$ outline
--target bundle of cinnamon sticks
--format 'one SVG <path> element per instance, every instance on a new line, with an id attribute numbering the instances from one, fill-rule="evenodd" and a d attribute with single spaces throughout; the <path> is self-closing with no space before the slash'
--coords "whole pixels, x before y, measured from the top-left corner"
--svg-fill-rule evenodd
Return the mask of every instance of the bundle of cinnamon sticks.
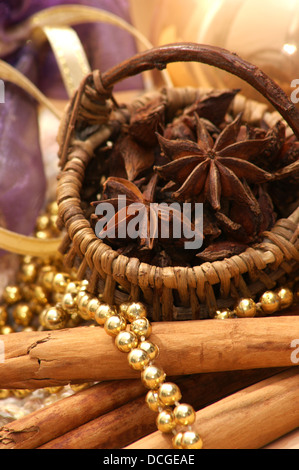
<path id="1" fill-rule="evenodd" d="M 184 401 L 192 403 L 197 412 L 197 428 L 203 438 L 205 448 L 259 448 L 296 428 L 299 423 L 299 353 L 296 349 L 299 345 L 299 324 L 290 310 L 289 315 L 265 318 L 153 323 L 153 332 L 151 338 L 160 348 L 160 356 L 157 362 L 165 371 L 168 378 L 173 378 L 181 389 Z M 67 330 L 14 333 L 3 337 L 5 350 L 5 362 L 0 365 L 0 388 L 31 388 L 85 382 L 101 382 L 85 390 L 57 402 L 11 423 L 0 430 L 0 448 L 100 448 L 104 449 L 135 448 L 171 448 L 171 437 L 156 431 L 155 419 L 157 415 L 145 405 L 146 390 L 140 380 L 139 373 L 128 368 L 127 355 L 116 349 L 112 339 L 99 327 L 90 328 L 86 326 Z M 259 425 L 259 434 L 255 431 Z"/>

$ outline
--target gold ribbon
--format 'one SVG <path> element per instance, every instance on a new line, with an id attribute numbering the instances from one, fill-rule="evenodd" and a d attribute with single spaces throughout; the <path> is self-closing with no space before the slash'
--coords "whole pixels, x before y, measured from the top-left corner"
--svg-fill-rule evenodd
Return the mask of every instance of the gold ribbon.
<path id="1" fill-rule="evenodd" d="M 61 75 L 69 97 L 71 97 L 78 88 L 83 79 L 91 70 L 81 42 L 76 32 L 70 27 L 62 27 L 44 26 L 43 30 L 51 46 L 60 70 Z"/>
<path id="2" fill-rule="evenodd" d="M 50 28 L 58 29 L 63 28 L 69 28 L 76 25 L 86 23 L 104 22 L 118 27 L 126 31 L 134 37 L 144 49 L 151 49 L 154 45 L 136 28 L 118 16 L 104 10 L 96 8 L 80 5 L 61 5 L 42 10 L 23 22 L 13 27 L 6 31 L 7 42 L 5 44 L 0 42 L 0 53 L 9 45 L 10 50 L 14 43 L 16 48 L 24 39 L 32 38 L 37 41 L 43 41 L 45 37 L 49 39 L 48 33 Z M 71 58 L 72 50 L 72 43 L 67 39 L 66 44 L 58 44 L 63 50 L 63 62 L 67 57 L 69 70 L 73 76 L 73 68 L 72 64 L 75 59 Z M 64 73 L 57 49 L 57 42 L 54 31 L 51 35 L 50 41 L 61 71 L 64 77 Z M 167 87 L 172 87 L 173 84 L 167 70 L 162 70 L 161 75 Z M 80 62 L 84 55 L 83 46 L 77 58 Z M 80 40 L 75 39 L 77 46 L 79 46 Z M 71 33 L 69 33 L 69 38 L 71 37 Z"/>
<path id="3" fill-rule="evenodd" d="M 7 251 L 18 254 L 23 255 L 29 255 L 37 257 L 41 257 L 54 255 L 57 251 L 61 242 L 61 238 L 46 239 L 46 240 L 28 236 L 23 235 L 7 230 L 3 228 L 0 228 L 0 248 Z"/>

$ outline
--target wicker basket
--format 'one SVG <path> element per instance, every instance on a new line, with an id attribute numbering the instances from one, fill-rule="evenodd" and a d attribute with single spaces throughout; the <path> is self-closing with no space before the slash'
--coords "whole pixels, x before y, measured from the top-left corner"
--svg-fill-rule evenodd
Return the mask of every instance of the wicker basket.
<path id="1" fill-rule="evenodd" d="M 243 119 L 250 123 L 258 123 L 261 118 L 271 125 L 283 118 L 291 131 L 299 138 L 299 113 L 280 88 L 268 77 L 254 66 L 223 49 L 190 43 L 183 43 L 160 47 L 139 54 L 102 74 L 97 70 L 87 76 L 66 109 L 61 125 L 58 139 L 60 147 L 59 156 L 61 169 L 58 180 L 57 194 L 60 228 L 65 227 L 66 234 L 61 247 L 67 265 L 78 267 L 78 277 L 88 277 L 92 293 L 101 293 L 105 302 L 116 304 L 128 300 L 141 300 L 147 304 L 153 321 L 165 321 L 207 318 L 213 315 L 216 309 L 233 306 L 238 297 L 255 297 L 266 289 L 272 289 L 298 270 L 299 252 L 298 226 L 299 214 L 298 208 L 289 217 L 278 220 L 272 230 L 264 233 L 264 241 L 253 248 L 248 248 L 241 254 L 223 260 L 192 267 L 156 267 L 119 254 L 96 236 L 83 210 L 80 192 L 84 181 L 86 168 L 93 156 L 94 150 L 104 144 L 109 139 L 116 122 L 120 126 L 129 118 L 122 108 L 117 106 L 112 95 L 113 86 L 121 80 L 146 70 L 166 68 L 167 63 L 179 61 L 197 61 L 221 68 L 235 74 L 250 84 L 265 96 L 274 108 L 274 112 L 268 111 L 266 105 L 248 100 L 241 96 L 236 95 L 230 110 L 234 115 L 243 110 Z M 178 108 L 192 103 L 198 90 L 190 88 L 168 88 L 154 93 L 162 93 L 169 109 L 174 106 Z M 140 105 L 137 98 L 130 106 L 134 110 Z"/>

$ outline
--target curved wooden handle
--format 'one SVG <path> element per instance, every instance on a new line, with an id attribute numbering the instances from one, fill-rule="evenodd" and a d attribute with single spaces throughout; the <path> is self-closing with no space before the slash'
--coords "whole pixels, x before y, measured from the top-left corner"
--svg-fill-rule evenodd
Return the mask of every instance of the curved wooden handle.
<path id="1" fill-rule="evenodd" d="M 101 78 L 103 87 L 108 91 L 118 82 L 124 79 L 142 72 L 156 68 L 160 70 L 164 69 L 169 63 L 176 62 L 188 62 L 192 61 L 204 63 L 224 70 L 242 79 L 248 83 L 265 97 L 281 115 L 291 128 L 299 140 L 299 111 L 278 84 L 257 67 L 241 58 L 237 55 L 222 48 L 202 44 L 190 43 L 175 43 L 151 49 L 140 53 L 114 67 L 102 74 Z"/>

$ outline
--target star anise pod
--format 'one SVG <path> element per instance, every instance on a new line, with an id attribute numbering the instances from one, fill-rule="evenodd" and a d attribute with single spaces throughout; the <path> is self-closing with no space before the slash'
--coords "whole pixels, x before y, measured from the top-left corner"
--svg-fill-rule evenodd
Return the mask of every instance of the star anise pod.
<path id="1" fill-rule="evenodd" d="M 144 248 L 153 249 L 156 240 L 161 239 L 169 243 L 169 241 L 174 242 L 172 228 L 180 226 L 180 234 L 190 233 L 191 229 L 197 238 L 203 236 L 199 233 L 195 232 L 196 228 L 181 210 L 172 207 L 171 210 L 167 205 L 155 204 L 155 192 L 158 179 L 158 175 L 154 173 L 142 192 L 134 183 L 122 178 L 112 177 L 108 178 L 104 185 L 104 199 L 92 202 L 91 205 L 96 206 L 100 204 L 111 204 L 116 211 L 110 219 L 104 222 L 102 229 L 98 234 L 99 238 L 105 238 L 119 242 L 123 239 L 133 238 L 132 231 L 128 230 L 129 222 L 138 217 L 136 224 L 139 225 L 135 232 L 139 241 L 140 246 Z M 102 218 L 96 214 L 92 214 L 91 219 L 98 220 Z M 121 206 L 119 197 L 125 196 L 123 207 Z M 183 243 L 185 240 L 183 234 L 178 241 Z"/>
<path id="2" fill-rule="evenodd" d="M 161 95 L 159 94 L 158 96 L 145 103 L 141 107 L 134 111 L 133 109 L 128 127 L 128 132 L 139 144 L 150 146 L 156 145 L 156 132 L 163 128 L 165 121 L 165 110 L 166 104 Z"/>
<path id="3" fill-rule="evenodd" d="M 191 105 L 185 108 L 183 114 L 186 116 L 193 116 L 195 112 L 199 117 L 204 118 L 212 123 L 217 126 L 218 126 L 223 122 L 229 107 L 236 95 L 240 90 L 238 89 L 234 89 L 232 90 L 224 90 L 214 91 L 208 92 L 201 96 Z"/>
<path id="4" fill-rule="evenodd" d="M 217 241 L 212 243 L 202 251 L 195 256 L 200 259 L 204 262 L 212 262 L 217 260 L 221 260 L 225 258 L 228 258 L 234 255 L 237 255 L 244 251 L 247 247 L 247 245 L 239 242 L 233 241 Z"/>
<path id="5" fill-rule="evenodd" d="M 109 160 L 109 175 L 113 176 L 126 178 L 130 181 L 134 181 L 138 177 L 151 168 L 155 160 L 155 156 L 154 149 L 150 147 L 142 145 L 129 135 L 124 133 L 119 137 L 112 150 Z"/>
<path id="6" fill-rule="evenodd" d="M 174 192 L 173 197 L 179 200 L 208 200 L 214 210 L 220 210 L 222 196 L 248 206 L 252 206 L 252 198 L 242 183 L 242 178 L 249 183 L 262 183 L 273 179 L 272 174 L 260 168 L 249 161 L 253 157 L 262 152 L 269 146 L 272 141 L 271 137 L 262 139 L 256 139 L 241 141 L 236 141 L 241 125 L 241 114 L 223 129 L 214 142 L 201 119 L 196 114 L 197 126 L 197 142 L 186 140 L 169 140 L 160 135 L 158 137 L 161 149 L 170 162 L 162 166 L 155 166 L 154 169 L 163 179 L 176 182 L 181 186 Z"/>

